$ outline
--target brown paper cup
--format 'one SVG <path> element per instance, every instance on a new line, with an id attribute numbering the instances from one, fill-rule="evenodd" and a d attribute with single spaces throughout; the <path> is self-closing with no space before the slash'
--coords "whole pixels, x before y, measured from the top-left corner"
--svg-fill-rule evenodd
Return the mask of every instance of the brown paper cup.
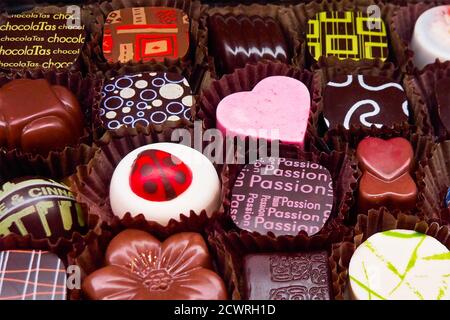
<path id="1" fill-rule="evenodd" d="M 231 14 L 235 16 L 241 15 L 248 16 L 269 17 L 278 22 L 286 38 L 290 51 L 291 60 L 289 64 L 291 64 L 296 67 L 302 67 L 304 63 L 304 42 L 300 35 L 300 30 L 297 26 L 292 10 L 282 6 L 269 4 L 265 5 L 259 4 L 244 5 L 240 4 L 236 6 L 214 7 L 210 7 L 205 11 L 200 20 L 200 28 L 205 31 L 208 38 L 208 17 L 217 14 L 224 15 Z M 207 58 L 209 69 L 209 73 L 207 77 L 213 79 L 217 79 L 221 77 L 215 66 L 215 57 L 210 54 L 208 44 L 209 43 L 201 44 L 201 48 Z"/>
<path id="2" fill-rule="evenodd" d="M 376 233 L 394 229 L 401 229 L 414 230 L 418 232 L 426 234 L 435 238 L 448 248 L 450 249 L 450 230 L 445 226 L 440 226 L 437 222 L 428 223 L 415 216 L 408 215 L 398 212 L 394 214 L 384 209 L 377 210 L 371 210 L 368 215 L 359 215 L 357 224 L 355 228 L 355 235 L 352 241 L 346 241 L 333 245 L 331 260 L 333 265 L 333 276 L 336 299 L 342 299 L 347 298 L 345 294 L 348 283 L 348 269 L 351 257 L 358 246 L 372 235 Z"/>
<path id="3" fill-rule="evenodd" d="M 425 125 L 429 127 L 429 132 L 436 137 L 437 140 L 442 140 L 450 138 L 450 133 L 446 129 L 439 118 L 438 109 L 435 93 L 435 85 L 442 79 L 450 77 L 450 62 L 448 61 L 444 63 L 437 62 L 427 66 L 421 71 L 414 74 L 416 75 L 408 75 L 405 77 L 404 84 L 407 91 L 414 100 L 413 102 L 418 106 L 425 111 L 423 116 Z"/>
<path id="4" fill-rule="evenodd" d="M 306 30 L 308 30 L 308 20 L 314 17 L 318 13 L 324 11 L 361 11 L 365 12 L 370 5 L 378 5 L 381 11 L 381 16 L 386 26 L 388 34 L 388 40 L 389 38 L 389 21 L 396 7 L 394 4 L 387 4 L 380 1 L 364 0 L 338 0 L 334 1 L 322 0 L 317 0 L 306 3 L 302 3 L 297 5 L 293 5 L 292 8 L 297 22 L 296 24 L 300 30 L 304 30 L 302 35 L 305 40 L 306 38 Z M 314 66 L 316 63 L 309 53 L 309 50 L 306 45 L 305 49 L 306 53 L 305 66 L 307 67 Z M 393 55 L 392 44 L 389 44 L 389 56 L 386 62 L 395 62 L 395 56 Z M 360 59 L 362 60 L 355 61 L 357 64 L 364 65 L 373 63 L 373 60 L 367 59 Z M 328 57 L 322 57 L 322 60 L 328 60 Z M 343 61 L 350 59 L 340 60 Z M 381 59 L 379 62 L 382 63 Z"/>
<path id="5" fill-rule="evenodd" d="M 119 63 L 112 64 L 105 60 L 102 49 L 102 45 L 103 27 L 107 16 L 112 11 L 124 8 L 143 6 L 173 7 L 180 9 L 189 15 L 190 22 L 190 48 L 187 56 L 181 59 L 167 59 L 163 62 L 149 62 L 152 64 L 161 64 L 168 68 L 178 68 L 183 70 L 183 74 L 189 81 L 192 76 L 197 77 L 196 65 L 202 65 L 205 60 L 203 53 L 199 48 L 207 39 L 206 35 L 203 31 L 199 29 L 199 18 L 206 7 L 196 0 L 176 0 L 172 1 L 166 0 L 145 0 L 141 1 L 135 0 L 120 0 L 112 2 L 106 1 L 100 2 L 84 6 L 91 12 L 90 23 L 88 29 L 91 34 L 91 38 L 85 47 L 85 54 L 90 59 L 89 72 L 103 74 L 110 70 L 117 70 L 124 66 L 131 66 L 136 63 L 130 62 L 125 64 Z"/>
<path id="6" fill-rule="evenodd" d="M 448 189 L 450 186 L 450 140 L 446 140 L 436 145 L 430 158 L 423 162 L 419 167 L 417 175 L 418 187 L 419 187 L 418 206 L 417 204 L 418 209 L 428 221 L 436 221 L 442 225 L 446 225 L 450 224 L 450 208 L 445 208 L 444 199 Z"/>
<path id="7" fill-rule="evenodd" d="M 116 166 L 128 153 L 139 147 L 152 143 L 172 141 L 171 136 L 175 129 L 166 127 L 164 128 L 148 127 L 144 128 L 128 129 L 123 128 L 113 132 L 107 132 L 97 144 L 99 149 L 93 159 L 86 165 L 78 166 L 76 174 L 69 178 L 72 190 L 76 195 L 78 201 L 88 207 L 88 224 L 90 228 L 100 235 L 103 230 L 121 230 L 125 228 L 135 228 L 147 231 L 158 237 L 165 237 L 178 232 L 187 231 L 202 232 L 209 223 L 221 216 L 220 212 L 213 213 L 211 217 L 206 216 L 206 211 L 181 214 L 178 220 L 171 219 L 166 227 L 152 221 L 147 221 L 142 214 L 132 217 L 128 212 L 121 220 L 113 214 L 110 206 L 109 189 L 110 182 Z M 193 130 L 187 126 L 186 130 Z"/>
<path id="8" fill-rule="evenodd" d="M 7 180 L 26 175 L 37 175 L 44 176 L 55 179 L 61 179 L 74 173 L 77 165 L 86 164 L 94 154 L 95 150 L 91 145 L 91 135 L 90 124 L 91 110 L 98 105 L 100 97 L 99 92 L 101 85 L 101 80 L 93 76 L 83 78 L 79 72 L 44 70 L 39 70 L 23 72 L 16 72 L 9 75 L 0 74 L 0 86 L 14 79 L 28 78 L 33 79 L 45 78 L 52 84 L 62 85 L 72 91 L 77 97 L 81 107 L 85 115 L 85 133 L 79 140 L 77 145 L 67 147 L 63 150 L 55 150 L 46 155 L 25 153 L 19 149 L 9 150 L 4 150 L 0 154 L 0 175 L 3 180 Z"/>

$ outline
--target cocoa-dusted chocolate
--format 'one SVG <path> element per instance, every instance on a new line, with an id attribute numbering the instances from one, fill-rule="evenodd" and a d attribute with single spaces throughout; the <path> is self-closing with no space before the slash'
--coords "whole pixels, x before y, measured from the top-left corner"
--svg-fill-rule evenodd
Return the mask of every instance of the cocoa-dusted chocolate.
<path id="1" fill-rule="evenodd" d="M 67 277 L 65 265 L 55 254 L 49 252 L 37 250 L 11 250 L 7 251 L 0 251 L 0 300 L 66 300 L 67 292 Z"/>
<path id="2" fill-rule="evenodd" d="M 175 59 L 182 58 L 188 53 L 189 45 L 189 18 L 184 12 L 176 8 L 162 7 L 134 7 L 115 10 L 109 13 L 106 19 L 103 31 L 103 53 L 105 58 L 111 63 L 120 62 L 125 63 L 130 61 L 137 62 L 142 61 L 146 62 L 151 60 L 162 61 L 166 58 Z"/>
<path id="3" fill-rule="evenodd" d="M 103 99 L 101 103 L 100 116 L 102 122 L 105 127 L 109 129 L 116 129 L 122 126 L 129 127 L 144 126 L 167 123 L 172 124 L 190 120 L 191 116 L 191 108 L 193 104 L 193 98 L 191 89 L 187 80 L 181 75 L 175 73 L 165 72 L 141 72 L 143 73 L 133 74 L 115 77 L 105 81 L 102 92 Z"/>
<path id="4" fill-rule="evenodd" d="M 0 68 L 11 69 L 24 69 L 37 68 L 41 67 L 46 69 L 55 68 L 69 68 L 77 61 L 85 41 L 85 28 L 81 23 L 80 16 L 68 11 L 67 13 L 28 13 L 12 15 L 6 19 L 4 23 L 0 25 Z"/>
<path id="5" fill-rule="evenodd" d="M 251 300 L 328 300 L 332 299 L 332 287 L 331 274 L 328 262 L 328 256 L 326 251 L 317 251 L 315 252 L 289 253 L 253 254 L 244 257 L 244 282 L 245 286 L 244 299 Z"/>
<path id="6" fill-rule="evenodd" d="M 440 120 L 445 129 L 450 133 L 450 77 L 448 78 L 441 79 L 436 82 L 435 91 L 437 103 L 437 107 Z"/>
<path id="7" fill-rule="evenodd" d="M 399 137 L 388 140 L 372 137 L 367 137 L 360 142 L 357 148 L 356 153 L 363 174 L 359 183 L 358 203 L 359 211 L 366 211 L 372 208 L 377 208 L 385 206 L 391 209 L 409 210 L 415 207 L 417 195 L 417 186 L 410 173 L 413 164 L 414 158 L 413 148 L 408 140 Z"/>
<path id="8" fill-rule="evenodd" d="M 58 85 L 51 85 L 44 79 L 33 80 L 29 79 L 15 79 L 0 87 L 0 147 L 10 150 L 18 148 L 25 152 L 45 154 L 53 150 L 61 150 L 68 146 L 76 144 L 83 132 L 83 115 L 79 104 L 74 94 L 65 87 Z"/>
<path id="9" fill-rule="evenodd" d="M 151 235 L 141 230 L 128 229 L 122 232 L 112 239 L 106 251 L 106 266 L 90 274 L 83 282 L 82 289 L 89 299 L 98 300 L 223 300 L 227 298 L 226 289 L 222 279 L 212 270 L 211 260 L 207 246 L 201 235 L 197 233 L 178 233 L 161 242 Z"/>
<path id="10" fill-rule="evenodd" d="M 341 124 L 347 131 L 351 125 L 363 127 L 369 127 L 373 126 L 380 128 L 383 126 L 392 127 L 396 124 L 400 124 L 408 122 L 409 113 L 407 97 L 402 86 L 386 78 L 377 76 L 353 75 L 341 75 L 336 77 L 325 86 L 323 97 L 323 116 L 327 127 L 334 128 Z"/>
<path id="11" fill-rule="evenodd" d="M 251 232 L 255 231 L 264 234 L 271 232 L 277 236 L 286 235 L 297 235 L 301 230 L 311 236 L 319 232 L 330 216 L 334 198 L 332 177 L 327 169 L 319 164 L 313 162 L 282 158 L 271 157 L 269 158 L 261 158 L 254 163 L 245 165 L 239 174 L 233 186 L 232 193 L 230 213 L 233 220 L 238 227 Z"/>
<path id="12" fill-rule="evenodd" d="M 80 204 L 77 203 L 74 196 L 67 186 L 49 179 L 37 178 L 23 178 L 4 183 L 0 192 L 0 237 L 8 235 L 12 233 L 23 236 L 30 235 L 37 239 L 49 239 L 53 242 L 57 241 L 60 237 L 71 238 L 73 232 L 83 232 L 86 227 L 85 216 Z"/>
<path id="13" fill-rule="evenodd" d="M 250 16 L 240 15 L 236 16 L 229 14 L 225 15 L 215 14 L 208 18 L 209 46 L 210 51 L 215 58 L 216 67 L 218 72 L 222 74 L 232 73 L 237 68 L 242 68 L 248 63 L 255 63 L 261 59 L 276 60 L 280 61 L 284 63 L 288 63 L 290 58 L 289 48 L 282 30 L 278 22 L 270 17 Z"/>

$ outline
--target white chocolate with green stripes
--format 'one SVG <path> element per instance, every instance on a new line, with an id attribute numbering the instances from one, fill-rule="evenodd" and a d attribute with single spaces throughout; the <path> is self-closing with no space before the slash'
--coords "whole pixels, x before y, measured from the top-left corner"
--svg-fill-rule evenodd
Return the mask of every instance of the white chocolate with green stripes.
<path id="1" fill-rule="evenodd" d="M 450 300 L 450 252 L 444 245 L 434 238 L 414 231 L 397 229 L 374 234 L 370 237 L 356 249 L 351 259 L 349 267 L 349 289 L 351 297 L 358 300 Z"/>

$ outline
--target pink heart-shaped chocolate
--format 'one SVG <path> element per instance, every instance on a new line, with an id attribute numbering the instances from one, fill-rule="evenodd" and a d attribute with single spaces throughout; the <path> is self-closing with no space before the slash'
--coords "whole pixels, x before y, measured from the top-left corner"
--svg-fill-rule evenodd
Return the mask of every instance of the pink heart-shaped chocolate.
<path id="1" fill-rule="evenodd" d="M 359 161 L 361 169 L 364 171 L 368 171 L 379 178 L 386 181 L 390 181 L 397 178 L 410 170 L 413 158 L 413 150 L 409 141 L 400 137 L 387 140 L 371 137 L 367 137 L 360 142 L 357 148 L 357 157 Z"/>
<path id="2" fill-rule="evenodd" d="M 257 84 L 252 91 L 240 92 L 232 94 L 226 97 L 219 103 L 216 114 L 217 118 L 217 126 L 225 135 L 231 136 L 261 138 L 269 140 L 280 140 L 285 143 L 294 144 L 302 146 L 303 144 L 308 122 L 310 107 L 310 95 L 308 90 L 303 83 L 295 79 L 283 76 L 273 76 L 264 79 Z"/>

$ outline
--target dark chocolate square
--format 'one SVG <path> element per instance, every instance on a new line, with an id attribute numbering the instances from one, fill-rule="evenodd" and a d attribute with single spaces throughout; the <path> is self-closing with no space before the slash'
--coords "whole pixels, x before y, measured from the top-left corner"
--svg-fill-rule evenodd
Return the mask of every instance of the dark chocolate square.
<path id="1" fill-rule="evenodd" d="M 253 254 L 245 256 L 244 261 L 244 270 L 245 292 L 244 298 L 248 300 L 330 300 L 332 296 L 331 283 L 331 276 L 328 261 L 328 256 L 326 251 L 317 251 L 317 252 L 286 254 L 282 253 L 264 254 Z"/>

